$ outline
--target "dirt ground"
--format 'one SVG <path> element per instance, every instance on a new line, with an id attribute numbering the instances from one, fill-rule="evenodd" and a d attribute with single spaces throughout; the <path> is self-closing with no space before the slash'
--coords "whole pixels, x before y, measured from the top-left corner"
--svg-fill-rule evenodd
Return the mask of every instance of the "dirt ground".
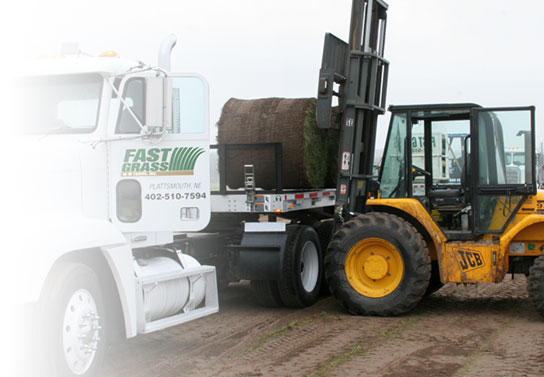
<path id="1" fill-rule="evenodd" d="M 527 297 L 525 276 L 517 276 L 512 280 L 509 275 L 502 284 L 462 285 L 449 284 L 423 301 L 414 311 L 402 317 L 384 318 L 354 316 L 345 312 L 331 296 L 326 296 L 310 308 L 296 310 L 283 308 L 273 309 L 258 306 L 247 283 L 234 284 L 220 294 L 220 313 L 159 332 L 140 336 L 111 347 L 107 355 L 101 377 L 115 377 L 234 376 L 239 377 L 262 376 L 401 376 L 405 377 L 446 376 L 544 376 L 544 319 L 538 315 Z"/>

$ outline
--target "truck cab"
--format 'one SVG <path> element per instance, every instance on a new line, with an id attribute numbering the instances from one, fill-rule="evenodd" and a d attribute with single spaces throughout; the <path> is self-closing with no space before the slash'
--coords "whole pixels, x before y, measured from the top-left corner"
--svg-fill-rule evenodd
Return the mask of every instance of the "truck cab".
<path id="1" fill-rule="evenodd" d="M 208 83 L 198 74 L 179 74 L 107 53 L 97 57 L 79 55 L 31 60 L 15 84 L 16 100 L 21 127 L 13 143 L 23 148 L 22 163 L 28 169 L 18 175 L 19 188 L 13 198 L 24 206 L 13 213 L 13 240 L 25 238 L 16 270 L 24 271 L 27 278 L 19 289 L 18 301 L 44 321 L 36 332 L 42 347 L 38 352 L 47 353 L 44 370 L 52 376 L 93 376 L 97 374 L 108 342 L 158 330 L 217 312 L 218 306 L 215 266 L 203 266 L 193 257 L 182 252 L 174 243 L 175 233 L 200 231 L 210 222 L 210 191 Z M 169 40 L 168 56 L 175 40 Z"/>

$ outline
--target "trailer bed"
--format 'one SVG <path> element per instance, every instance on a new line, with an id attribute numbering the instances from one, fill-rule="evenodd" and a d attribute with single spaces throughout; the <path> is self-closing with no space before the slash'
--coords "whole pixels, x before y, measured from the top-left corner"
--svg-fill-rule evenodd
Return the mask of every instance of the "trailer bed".
<path id="1" fill-rule="evenodd" d="M 334 189 L 324 189 L 322 190 L 301 191 L 291 190 L 285 190 L 280 193 L 260 193 L 258 190 L 253 193 L 249 193 L 245 191 L 235 192 L 230 191 L 226 194 L 212 193 L 211 202 L 211 206 L 212 212 L 249 213 L 284 213 L 302 210 L 321 208 L 335 205 L 336 193 Z"/>

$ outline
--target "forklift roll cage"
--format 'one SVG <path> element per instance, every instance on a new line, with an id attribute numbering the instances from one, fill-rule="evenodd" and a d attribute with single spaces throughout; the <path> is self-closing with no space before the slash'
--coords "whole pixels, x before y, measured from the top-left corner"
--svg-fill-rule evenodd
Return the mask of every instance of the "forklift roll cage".
<path id="1" fill-rule="evenodd" d="M 465 103 L 461 104 L 441 104 L 390 106 L 392 116 L 378 180 L 382 182 L 384 175 L 384 168 L 387 164 L 389 147 L 395 117 L 402 115 L 406 117 L 406 125 L 403 156 L 405 162 L 399 180 L 403 187 L 405 195 L 398 195 L 394 198 L 418 198 L 429 213 L 434 209 L 433 198 L 446 200 L 455 196 L 459 197 L 462 208 L 469 216 L 469 228 L 457 231 L 443 229 L 448 239 L 472 239 L 483 234 L 502 234 L 508 226 L 528 196 L 536 194 L 536 181 L 532 175 L 528 174 L 526 181 L 521 183 L 497 182 L 498 169 L 505 168 L 504 155 L 497 154 L 498 150 L 504 154 L 502 125 L 494 113 L 515 112 L 529 112 L 530 125 L 528 130 L 523 132 L 525 147 L 527 161 L 536 162 L 534 144 L 535 126 L 534 107 L 483 108 L 476 104 Z M 463 141 L 463 166 L 460 184 L 449 183 L 438 185 L 433 183 L 432 166 L 433 168 L 432 133 L 431 122 L 450 121 L 465 120 L 470 123 L 470 131 Z M 483 223 L 487 221 L 480 214 L 486 201 L 493 197 L 504 199 L 502 210 L 508 215 L 499 228 L 491 229 Z M 424 136 L 425 162 L 424 168 L 414 166 L 412 150 L 409 143 L 412 139 L 412 124 L 424 120 L 425 128 Z M 489 183 L 484 184 L 474 177 L 482 177 L 481 167 L 486 163 L 494 166 L 496 170 L 491 172 L 495 178 Z M 414 178 L 423 174 L 425 195 L 415 196 L 413 186 Z M 486 142 L 498 141 L 498 145 L 492 145 L 482 151 L 488 153 L 484 156 L 479 145 L 479 137 L 483 130 L 487 133 Z M 490 211 L 497 207 L 494 202 Z M 518 197 L 514 203 L 513 197 Z"/>

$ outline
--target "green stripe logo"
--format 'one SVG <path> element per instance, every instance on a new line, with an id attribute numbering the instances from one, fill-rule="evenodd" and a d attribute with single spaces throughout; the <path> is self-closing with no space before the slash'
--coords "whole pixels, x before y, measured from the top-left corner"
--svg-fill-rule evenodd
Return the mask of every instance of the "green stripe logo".
<path id="1" fill-rule="evenodd" d="M 197 147 L 178 147 L 174 148 L 129 149 L 125 150 L 125 155 L 121 170 L 121 176 L 154 176 L 177 175 L 194 175 L 194 168 L 199 157 L 205 152 L 203 148 Z"/>

